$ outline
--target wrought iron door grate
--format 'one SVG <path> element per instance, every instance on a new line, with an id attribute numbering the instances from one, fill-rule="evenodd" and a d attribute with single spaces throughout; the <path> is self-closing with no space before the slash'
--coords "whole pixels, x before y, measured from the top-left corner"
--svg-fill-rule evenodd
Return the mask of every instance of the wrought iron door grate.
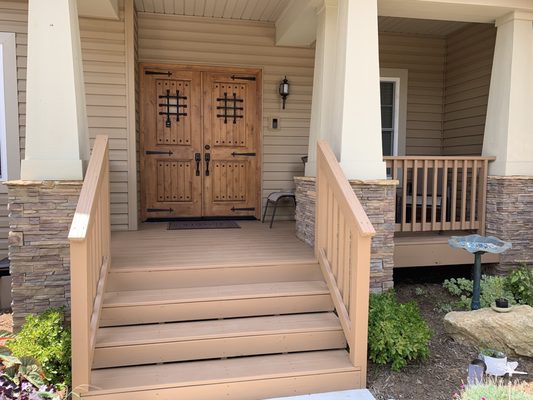
<path id="1" fill-rule="evenodd" d="M 236 124 L 238 118 L 243 118 L 243 114 L 238 114 L 238 111 L 244 110 L 244 107 L 237 105 L 243 103 L 244 101 L 243 99 L 237 98 L 237 94 L 233 93 L 232 97 L 228 97 L 227 92 L 224 92 L 224 97 L 215 99 L 222 105 L 217 106 L 217 110 L 221 110 L 224 112 L 221 114 L 217 114 L 217 117 L 224 118 L 224 124 L 227 124 L 228 118 L 233 118 L 233 124 Z"/>
<path id="2" fill-rule="evenodd" d="M 166 115 L 165 127 L 170 128 L 171 126 L 171 121 L 170 116 L 176 116 L 176 122 L 180 122 L 180 116 L 187 116 L 187 113 L 180 109 L 187 109 L 186 103 L 180 104 L 180 100 L 187 100 L 187 96 L 181 96 L 179 90 L 176 91 L 176 95 L 170 95 L 170 91 L 168 88 L 166 91 L 166 95 L 160 95 L 158 99 L 165 99 L 165 103 L 160 103 L 157 105 L 165 111 L 160 111 L 158 115 Z M 171 111 L 171 108 L 175 108 L 175 111 Z M 175 100 L 175 102 L 171 103 L 171 100 Z"/>

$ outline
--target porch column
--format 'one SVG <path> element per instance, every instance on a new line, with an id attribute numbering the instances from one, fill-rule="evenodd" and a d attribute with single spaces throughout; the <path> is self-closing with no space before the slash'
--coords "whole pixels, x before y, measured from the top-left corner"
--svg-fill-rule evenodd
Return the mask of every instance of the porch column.
<path id="1" fill-rule="evenodd" d="M 308 158 L 305 173 L 308 176 L 316 176 L 316 157 L 317 141 L 326 138 L 332 126 L 332 120 L 331 116 L 333 111 L 332 99 L 334 98 L 336 49 L 338 4 L 338 0 L 325 0 L 317 11 L 317 32 L 315 50 L 315 57 L 312 104 Z"/>
<path id="2" fill-rule="evenodd" d="M 506 176 L 517 175 L 528 175 L 533 176 L 533 141 L 531 137 L 533 131 L 531 123 L 531 107 L 533 100 L 533 13 L 514 12 L 496 20 L 497 34 L 491 80 L 483 147 L 483 155 L 489 155 L 496 156 L 496 161 L 492 163 L 489 171 L 490 175 Z"/>
<path id="3" fill-rule="evenodd" d="M 533 100 L 533 14 L 515 11 L 496 20 L 497 34 L 488 105 L 483 147 L 483 155 L 496 156 L 496 161 L 490 164 L 487 192 L 487 233 L 512 242 L 514 249 L 502 254 L 498 272 L 506 272 L 518 264 L 524 262 L 529 264 L 533 263 L 533 177 L 533 129 L 531 123 L 531 107 Z"/>
<path id="4" fill-rule="evenodd" d="M 83 180 L 84 165 L 89 156 L 88 132 L 86 112 L 77 6 L 77 0 L 29 0 L 28 31 L 26 130 L 25 158 L 21 165 L 21 179 L 26 180 Z"/>
<path id="5" fill-rule="evenodd" d="M 377 0 L 354 1 L 339 0 L 336 61 L 336 82 L 334 98 L 332 131 L 329 141 L 340 160 L 341 166 L 348 179 L 386 179 L 386 170 L 382 154 L 380 96 Z"/>

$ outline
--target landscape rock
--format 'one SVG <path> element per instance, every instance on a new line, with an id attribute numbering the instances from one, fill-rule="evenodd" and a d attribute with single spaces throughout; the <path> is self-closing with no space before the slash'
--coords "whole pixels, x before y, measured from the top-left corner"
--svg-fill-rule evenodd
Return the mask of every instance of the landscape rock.
<path id="1" fill-rule="evenodd" d="M 452 336 L 456 341 L 463 343 L 465 342 L 486 348 L 488 347 L 506 352 L 509 355 L 518 355 L 522 356 L 533 357 L 533 308 L 526 305 L 519 305 L 513 307 L 512 311 L 505 313 L 499 313 L 489 308 L 472 311 L 458 312 L 450 312 L 444 318 L 444 325 L 446 332 Z"/>

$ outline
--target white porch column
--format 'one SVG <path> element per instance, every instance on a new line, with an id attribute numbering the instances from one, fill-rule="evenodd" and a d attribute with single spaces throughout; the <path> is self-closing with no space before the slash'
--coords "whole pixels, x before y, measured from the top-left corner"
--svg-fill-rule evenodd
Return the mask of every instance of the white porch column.
<path id="1" fill-rule="evenodd" d="M 341 166 L 348 179 L 386 179 L 386 168 L 382 156 L 381 120 L 380 99 L 377 0 L 354 1 L 346 0 L 339 0 L 336 80 L 334 111 L 333 116 L 334 120 L 332 134 L 330 141 L 334 150 L 340 157 Z"/>
<path id="2" fill-rule="evenodd" d="M 318 19 L 315 52 L 315 59 L 311 118 L 308 157 L 305 173 L 308 176 L 316 176 L 316 147 L 317 141 L 327 137 L 328 132 L 332 127 L 332 117 L 333 107 L 332 100 L 334 95 L 335 77 L 335 65 L 336 53 L 338 0 L 325 0 L 317 12 Z"/>
<path id="3" fill-rule="evenodd" d="M 26 122 L 26 152 L 21 167 L 21 179 L 26 180 L 78 180 L 83 179 L 85 161 L 89 158 L 88 130 L 86 112 L 77 6 L 76 0 L 30 0 L 29 5 L 28 30 L 28 46 Z"/>
<path id="4" fill-rule="evenodd" d="M 533 13 L 514 12 L 496 20 L 497 34 L 488 105 L 483 147 L 483 155 L 496 156 L 496 161 L 490 164 L 489 175 L 505 176 L 520 175 L 533 176 L 533 127 L 531 120 L 533 97 Z"/>

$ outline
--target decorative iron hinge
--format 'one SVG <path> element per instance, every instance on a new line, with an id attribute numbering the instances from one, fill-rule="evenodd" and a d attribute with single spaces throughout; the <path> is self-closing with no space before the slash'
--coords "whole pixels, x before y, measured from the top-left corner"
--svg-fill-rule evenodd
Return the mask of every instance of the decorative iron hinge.
<path id="1" fill-rule="evenodd" d="M 144 152 L 146 153 L 144 154 L 151 155 L 158 154 L 162 154 L 173 155 L 173 152 L 169 150 L 167 151 L 160 151 L 148 150 Z"/>
<path id="2" fill-rule="evenodd" d="M 151 71 L 149 70 L 144 72 L 146 73 L 144 74 L 149 75 L 167 75 L 169 78 L 172 74 L 172 72 L 170 71 Z"/>
<path id="3" fill-rule="evenodd" d="M 147 208 L 146 211 L 149 212 L 169 212 L 171 213 L 175 211 L 171 208 Z"/>
<path id="4" fill-rule="evenodd" d="M 255 207 L 244 208 L 240 208 L 232 207 L 230 210 L 234 212 L 241 211 L 255 211 Z"/>
<path id="5" fill-rule="evenodd" d="M 254 152 L 247 152 L 241 153 L 237 152 L 233 152 L 230 154 L 234 157 L 239 156 L 256 156 L 256 153 Z"/>
<path id="6" fill-rule="evenodd" d="M 256 81 L 256 76 L 244 76 L 232 75 L 231 78 L 233 80 L 243 80 Z"/>

